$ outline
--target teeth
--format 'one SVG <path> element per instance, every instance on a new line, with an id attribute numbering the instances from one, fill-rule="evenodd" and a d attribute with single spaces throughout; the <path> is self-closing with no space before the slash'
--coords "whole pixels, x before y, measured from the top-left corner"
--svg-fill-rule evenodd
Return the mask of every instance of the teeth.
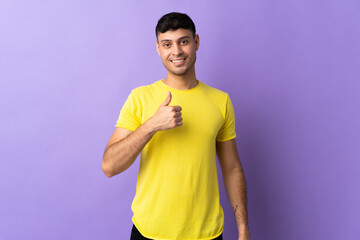
<path id="1" fill-rule="evenodd" d="M 181 60 L 172 60 L 172 62 L 178 63 L 179 62 L 183 62 L 185 60 L 183 59 Z"/>

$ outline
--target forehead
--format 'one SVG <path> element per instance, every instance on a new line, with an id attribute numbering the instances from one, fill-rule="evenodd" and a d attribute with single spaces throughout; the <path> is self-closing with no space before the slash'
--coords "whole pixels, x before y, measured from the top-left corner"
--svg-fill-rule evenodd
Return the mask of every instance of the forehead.
<path id="1" fill-rule="evenodd" d="M 179 39 L 179 38 L 188 37 L 192 37 L 192 31 L 187 29 L 180 28 L 176 30 L 171 30 L 167 31 L 164 33 L 159 33 L 158 36 L 158 40 L 159 42 L 163 40 L 175 41 Z"/>

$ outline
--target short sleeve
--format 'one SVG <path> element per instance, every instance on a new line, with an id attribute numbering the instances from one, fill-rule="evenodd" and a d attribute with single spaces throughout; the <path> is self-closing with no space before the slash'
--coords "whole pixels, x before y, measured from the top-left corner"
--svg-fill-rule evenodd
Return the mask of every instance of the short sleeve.
<path id="1" fill-rule="evenodd" d="M 232 139 L 236 137 L 235 126 L 235 115 L 232 103 L 230 98 L 227 94 L 226 106 L 225 111 L 224 117 L 225 115 L 224 123 L 222 127 L 220 129 L 217 135 L 216 140 L 217 141 L 227 141 Z"/>
<path id="2" fill-rule="evenodd" d="M 134 92 L 133 90 L 129 95 L 120 112 L 119 117 L 115 126 L 116 127 L 120 127 L 128 129 L 132 131 L 135 131 L 141 124 L 141 106 L 139 101 Z"/>

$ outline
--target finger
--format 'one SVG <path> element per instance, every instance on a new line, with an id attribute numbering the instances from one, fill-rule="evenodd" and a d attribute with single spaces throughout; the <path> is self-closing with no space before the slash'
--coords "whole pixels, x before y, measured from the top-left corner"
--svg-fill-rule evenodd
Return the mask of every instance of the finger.
<path id="1" fill-rule="evenodd" d="M 176 117 L 176 122 L 182 122 L 183 118 L 182 117 L 178 117 L 177 119 Z"/>
<path id="2" fill-rule="evenodd" d="M 172 99 L 172 96 L 170 91 L 169 91 L 167 96 L 165 100 L 160 106 L 168 106 L 170 103 Z"/>
<path id="3" fill-rule="evenodd" d="M 176 112 L 175 115 L 175 117 L 179 117 L 183 115 L 182 114 L 181 112 Z"/>
<path id="4" fill-rule="evenodd" d="M 174 111 L 179 112 L 183 109 L 179 106 L 172 106 Z"/>

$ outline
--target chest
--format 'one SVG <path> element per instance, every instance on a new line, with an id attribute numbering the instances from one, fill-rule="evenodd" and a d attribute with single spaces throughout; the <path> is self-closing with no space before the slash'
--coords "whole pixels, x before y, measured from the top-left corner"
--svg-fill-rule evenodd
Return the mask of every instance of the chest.
<path id="1" fill-rule="evenodd" d="M 181 106 L 182 110 L 183 126 L 173 129 L 167 131 L 167 134 L 174 134 L 178 137 L 186 137 L 190 136 L 193 138 L 199 138 L 199 140 L 208 139 L 214 140 L 218 132 L 224 122 L 223 114 L 221 110 L 221 106 L 210 98 L 206 96 L 190 97 L 173 94 L 173 98 L 168 106 L 174 106 L 176 105 Z M 142 112 L 142 123 L 155 114 L 163 100 L 163 97 L 155 96 L 148 96 L 144 101 Z"/>

